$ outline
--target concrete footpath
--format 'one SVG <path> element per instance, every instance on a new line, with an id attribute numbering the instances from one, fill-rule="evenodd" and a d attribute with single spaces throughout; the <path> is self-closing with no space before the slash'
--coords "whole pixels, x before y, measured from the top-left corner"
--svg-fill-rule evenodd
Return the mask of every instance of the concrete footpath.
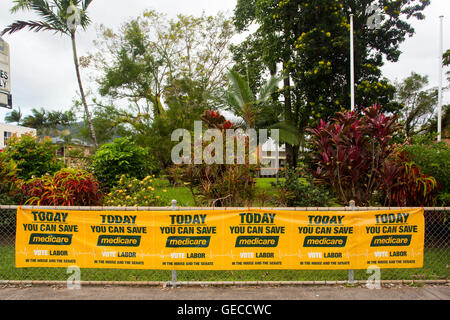
<path id="1" fill-rule="evenodd" d="M 311 300 L 450 300 L 450 284 L 436 285 L 410 286 L 406 285 L 385 285 L 380 289 L 369 289 L 362 286 L 352 287 L 339 285 L 331 286 L 311 286 L 255 287 L 183 287 L 179 288 L 114 286 L 83 286 L 79 289 L 68 289 L 64 286 L 44 286 L 28 285 L 22 286 L 6 285 L 0 286 L 0 300 L 187 300 Z"/>

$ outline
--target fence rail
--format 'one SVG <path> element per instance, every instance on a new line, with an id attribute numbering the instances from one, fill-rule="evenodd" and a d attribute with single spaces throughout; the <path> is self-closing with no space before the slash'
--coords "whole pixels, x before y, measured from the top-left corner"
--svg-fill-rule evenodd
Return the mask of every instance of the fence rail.
<path id="1" fill-rule="evenodd" d="M 23 209 L 57 210 L 104 211 L 165 211 L 176 210 L 180 211 L 203 210 L 216 210 L 220 211 L 227 210 L 246 210 L 250 209 L 267 210 L 303 211 L 362 211 L 385 210 L 417 209 L 424 209 L 425 212 L 430 211 L 450 211 L 450 207 L 359 207 L 355 206 L 341 207 L 178 207 L 174 206 L 162 207 L 117 207 L 95 206 L 30 206 L 8 205 L 0 205 L 0 210 L 16 210 L 20 207 Z"/>
<path id="2" fill-rule="evenodd" d="M 92 269 L 81 269 L 81 283 L 105 284 L 109 283 L 124 284 L 142 283 L 175 285 L 186 284 L 246 284 L 250 285 L 265 284 L 301 283 L 322 284 L 344 283 L 350 280 L 348 270 L 256 270 L 210 271 L 177 271 L 176 274 L 167 270 Z M 425 237 L 424 264 L 423 268 L 411 269 L 381 269 L 381 280 L 405 283 L 412 282 L 444 282 L 450 280 L 450 249 L 449 245 L 450 227 L 448 216 L 450 212 L 450 208 L 444 207 L 424 207 L 425 225 Z M 16 211 L 19 206 L 13 205 L 0 205 L 0 283 L 62 283 L 68 279 L 67 268 L 15 268 L 15 247 Z M 25 209 L 37 209 L 104 211 L 159 211 L 222 210 L 226 209 L 235 210 L 262 209 L 267 210 L 315 211 L 354 211 L 407 209 L 398 207 L 306 207 L 288 208 L 260 207 L 217 208 L 205 207 L 178 207 L 174 201 L 171 206 L 165 207 L 75 207 L 37 206 L 21 206 Z M 355 283 L 360 283 L 369 277 L 365 270 L 354 270 L 352 274 Z"/>

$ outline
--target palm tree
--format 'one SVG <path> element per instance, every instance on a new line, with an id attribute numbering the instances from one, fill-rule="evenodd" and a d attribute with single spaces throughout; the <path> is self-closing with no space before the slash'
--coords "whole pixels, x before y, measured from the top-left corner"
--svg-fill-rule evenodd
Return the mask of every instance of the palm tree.
<path id="1" fill-rule="evenodd" d="M 37 32 L 44 31 L 51 31 L 69 36 L 72 42 L 73 58 L 79 87 L 80 93 L 86 116 L 95 148 L 98 148 L 97 139 L 89 111 L 81 79 L 76 42 L 76 28 L 79 24 L 85 31 L 91 21 L 87 15 L 87 9 L 93 0 L 14 0 L 14 5 L 11 10 L 11 14 L 20 11 L 34 11 L 43 19 L 40 21 L 23 21 L 19 20 L 14 22 L 5 28 L 0 34 L 0 36 L 7 34 L 12 34 L 23 29 Z"/>
<path id="2" fill-rule="evenodd" d="M 32 114 L 27 116 L 23 119 L 22 124 L 27 127 L 36 129 L 39 136 L 55 136 L 66 136 L 67 127 L 71 127 L 75 123 L 76 119 L 74 113 L 71 111 L 50 111 L 40 108 L 40 110 L 33 108 L 31 112 Z"/>
<path id="3" fill-rule="evenodd" d="M 4 121 L 8 123 L 15 123 L 18 125 L 19 125 L 22 119 L 22 114 L 20 108 L 18 110 L 14 110 L 5 116 Z"/>
<path id="4" fill-rule="evenodd" d="M 279 137 L 281 141 L 294 145 L 299 145 L 300 141 L 297 130 L 292 124 L 287 121 L 282 119 L 282 108 L 277 108 L 276 104 L 270 101 L 273 94 L 282 78 L 272 76 L 264 83 L 256 96 L 252 91 L 248 82 L 244 77 L 235 71 L 231 70 L 228 75 L 230 80 L 231 85 L 225 96 L 225 104 L 230 112 L 244 120 L 243 127 L 258 129 L 279 129 Z"/>
<path id="5" fill-rule="evenodd" d="M 225 93 L 225 103 L 228 110 L 232 112 L 237 116 L 243 119 L 243 126 L 247 128 L 262 129 L 278 129 L 280 141 L 292 145 L 299 145 L 300 141 L 298 131 L 295 126 L 288 121 L 282 119 L 282 108 L 271 100 L 272 95 L 277 87 L 282 78 L 271 76 L 261 87 L 256 97 L 250 87 L 249 83 L 245 77 L 236 72 L 231 70 L 229 73 L 229 77 L 231 85 L 229 90 Z M 277 169 L 276 173 L 277 183 L 279 182 L 279 172 Z M 278 155 L 278 141 L 276 141 L 276 152 Z M 261 145 L 267 141 L 260 141 Z"/>
<path id="6" fill-rule="evenodd" d="M 40 110 L 33 108 L 31 112 L 32 112 L 32 114 L 25 117 L 22 122 L 22 125 L 29 128 L 33 128 L 37 130 L 37 135 L 39 136 L 48 135 L 50 129 L 48 125 L 47 117 L 47 113 L 45 109 L 41 108 Z"/>

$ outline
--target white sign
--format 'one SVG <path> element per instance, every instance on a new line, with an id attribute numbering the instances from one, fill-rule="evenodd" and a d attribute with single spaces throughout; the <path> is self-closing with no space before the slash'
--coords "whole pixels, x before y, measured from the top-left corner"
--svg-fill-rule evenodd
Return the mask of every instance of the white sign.
<path id="1" fill-rule="evenodd" d="M 4 40 L 0 38 L 0 91 L 10 93 L 11 89 L 10 80 L 10 55 L 9 46 Z"/>
<path id="2" fill-rule="evenodd" d="M 8 98 L 8 94 L 0 92 L 0 107 L 5 106 L 3 107 L 7 107 L 9 104 Z"/>

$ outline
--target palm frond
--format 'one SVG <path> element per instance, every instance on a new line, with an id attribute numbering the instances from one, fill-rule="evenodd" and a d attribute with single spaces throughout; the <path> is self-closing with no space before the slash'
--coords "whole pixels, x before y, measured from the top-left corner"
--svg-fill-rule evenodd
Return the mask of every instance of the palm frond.
<path id="1" fill-rule="evenodd" d="M 41 31 L 47 31 L 62 32 L 61 30 L 57 29 L 56 29 L 51 25 L 45 22 L 37 21 L 20 21 L 20 20 L 14 22 L 1 31 L 0 36 L 2 36 L 6 34 L 12 34 L 16 32 L 26 28 L 30 31 L 38 32 Z"/>
<path id="2" fill-rule="evenodd" d="M 240 95 L 233 93 L 235 92 L 227 91 L 224 95 L 224 103 L 226 107 L 227 110 L 232 111 L 235 115 L 240 116 L 242 115 L 242 108 L 243 102 L 240 96 Z"/>
<path id="3" fill-rule="evenodd" d="M 238 72 L 231 70 L 230 71 L 228 75 L 231 83 L 231 88 L 232 92 L 233 92 L 240 97 L 244 104 L 253 104 L 255 100 L 255 98 L 248 83 L 243 76 L 241 76 Z"/>
<path id="4" fill-rule="evenodd" d="M 31 10 L 31 8 L 32 0 L 14 0 L 13 2 L 14 4 L 12 8 L 10 10 L 11 13 L 15 13 L 19 11 L 26 11 Z"/>
<path id="5" fill-rule="evenodd" d="M 283 105 L 277 101 L 278 102 L 268 101 L 263 102 L 265 103 L 260 103 L 260 107 L 258 111 L 258 118 L 257 123 L 258 123 L 263 126 L 265 126 L 268 124 L 272 124 L 279 121 L 283 120 L 283 111 L 284 113 Z"/>
<path id="6" fill-rule="evenodd" d="M 21 112 L 20 107 L 18 110 L 14 110 L 10 112 L 10 113 L 5 116 L 4 121 L 8 123 L 11 123 L 16 122 L 18 125 L 22 119 L 23 114 Z"/>
<path id="7" fill-rule="evenodd" d="M 257 100 L 258 103 L 262 103 L 268 100 L 277 87 L 279 82 L 284 78 L 280 77 L 271 77 L 260 89 Z"/>
<path id="8" fill-rule="evenodd" d="M 61 11 L 58 7 L 58 1 L 54 1 L 52 6 L 50 6 L 49 2 L 45 0 L 32 0 L 31 10 L 38 14 L 46 23 L 53 25 L 54 28 L 59 30 L 64 33 L 68 33 L 67 25 L 63 16 L 66 12 L 67 8 L 66 6 L 65 11 Z M 56 13 L 55 11 L 56 8 Z"/>
<path id="9" fill-rule="evenodd" d="M 84 12 L 85 11 L 86 11 L 89 6 L 92 2 L 94 0 L 84 0 L 83 3 L 82 7 Z"/>
<path id="10" fill-rule="evenodd" d="M 53 2 L 58 9 L 58 14 L 60 18 L 63 22 L 67 24 L 69 17 L 73 15 L 73 11 L 70 15 L 67 10 L 73 5 L 77 10 L 80 17 L 80 26 L 85 29 L 89 26 L 91 22 L 90 18 L 86 15 L 87 8 L 92 1 L 72 0 L 58 0 Z"/>
<path id="11" fill-rule="evenodd" d="M 84 10 L 81 13 L 81 21 L 80 26 L 85 30 L 91 24 L 91 20 L 88 16 Z"/>
<path id="12" fill-rule="evenodd" d="M 301 141 L 301 140 L 299 136 L 297 128 L 290 122 L 288 121 L 281 121 L 269 127 L 268 129 L 278 129 L 279 131 L 279 138 L 280 142 L 285 143 L 287 143 L 291 145 L 299 145 Z"/>
<path id="13" fill-rule="evenodd" d="M 87 16 L 85 8 L 93 1 L 69 0 L 56 0 L 52 1 L 44 0 L 16 0 L 15 4 L 11 10 L 12 13 L 16 12 L 20 10 L 34 12 L 43 19 L 41 25 L 51 26 L 51 28 L 35 28 L 39 30 L 49 29 L 66 34 L 70 34 L 70 32 L 67 21 L 69 17 L 68 12 L 68 8 L 72 3 L 77 7 L 81 6 L 81 10 L 79 7 L 80 17 L 80 25 L 84 30 L 91 22 L 90 18 Z"/>

